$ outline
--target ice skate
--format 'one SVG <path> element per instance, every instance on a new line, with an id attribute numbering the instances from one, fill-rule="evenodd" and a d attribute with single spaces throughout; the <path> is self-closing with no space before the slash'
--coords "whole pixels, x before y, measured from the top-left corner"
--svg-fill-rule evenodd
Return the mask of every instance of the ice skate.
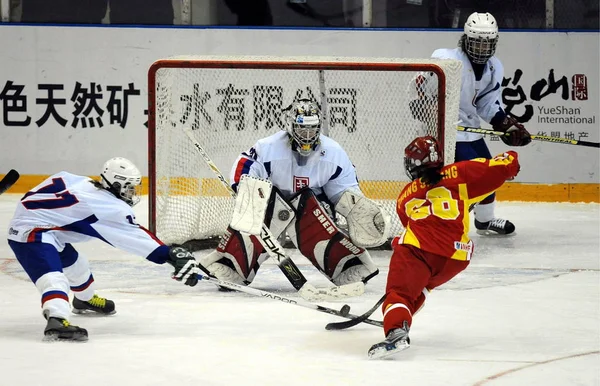
<path id="1" fill-rule="evenodd" d="M 88 340 L 88 334 L 87 330 L 70 324 L 67 320 L 50 316 L 48 319 L 47 325 L 44 331 L 44 341 L 50 342 L 57 341 L 65 341 L 84 342 Z"/>
<path id="2" fill-rule="evenodd" d="M 497 218 L 487 222 L 480 222 L 475 219 L 475 225 L 478 234 L 483 235 L 491 236 L 492 235 L 507 235 L 511 234 L 515 231 L 515 227 L 513 223 L 508 220 Z"/>
<path id="3" fill-rule="evenodd" d="M 106 315 L 111 315 L 116 313 L 115 306 L 114 302 L 105 298 L 95 295 L 88 301 L 84 301 L 80 300 L 75 297 L 73 300 L 73 307 L 72 312 L 76 314 L 81 314 L 92 313 Z"/>
<path id="4" fill-rule="evenodd" d="M 368 352 L 368 357 L 371 359 L 377 359 L 387 357 L 393 355 L 410 347 L 410 340 L 408 334 L 409 331 L 408 322 L 404 321 L 404 325 L 403 328 L 397 328 L 390 331 L 385 340 L 372 346 Z"/>

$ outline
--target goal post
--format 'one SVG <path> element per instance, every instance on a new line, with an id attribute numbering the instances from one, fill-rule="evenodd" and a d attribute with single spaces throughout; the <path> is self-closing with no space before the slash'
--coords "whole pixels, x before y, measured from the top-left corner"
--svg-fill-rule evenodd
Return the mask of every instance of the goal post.
<path id="1" fill-rule="evenodd" d="M 229 194 L 197 153 L 183 129 L 189 127 L 223 174 L 228 178 L 235 159 L 240 153 L 249 149 L 257 140 L 286 128 L 283 109 L 296 100 L 306 98 L 316 101 L 323 111 L 323 133 L 336 140 L 348 154 L 356 169 L 361 188 L 367 196 L 383 204 L 393 217 L 392 233 L 400 232 L 401 226 L 395 212 L 395 203 L 400 190 L 409 181 L 404 172 L 403 150 L 416 136 L 433 135 L 443 147 L 445 163 L 453 163 L 460 92 L 461 62 L 453 60 L 380 58 L 312 57 L 198 57 L 189 56 L 157 60 L 148 71 L 148 162 L 149 184 L 149 228 L 167 244 L 181 244 L 192 241 L 216 239 L 224 232 L 231 218 L 233 202 Z M 427 78 L 427 91 L 421 84 Z"/>

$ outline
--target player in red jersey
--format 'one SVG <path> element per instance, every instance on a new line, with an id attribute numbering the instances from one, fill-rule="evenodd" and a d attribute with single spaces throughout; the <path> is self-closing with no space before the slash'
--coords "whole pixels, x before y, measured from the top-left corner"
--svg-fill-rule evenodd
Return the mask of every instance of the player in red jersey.
<path id="1" fill-rule="evenodd" d="M 368 353 L 371 358 L 385 357 L 408 348 L 410 343 L 408 334 L 412 321 L 412 315 L 422 307 L 429 291 L 447 282 L 468 266 L 473 250 L 473 243 L 468 236 L 470 220 L 469 209 L 471 205 L 480 201 L 502 186 L 505 181 L 514 179 L 520 169 L 517 152 L 510 151 L 490 159 L 479 158 L 455 163 L 444 166 L 441 149 L 434 137 L 417 137 L 406 147 L 404 161 L 407 174 L 413 182 L 408 184 L 399 195 L 396 210 L 406 231 L 392 241 L 393 253 L 391 259 L 386 288 L 386 298 L 383 305 L 385 340 L 372 346 Z"/>

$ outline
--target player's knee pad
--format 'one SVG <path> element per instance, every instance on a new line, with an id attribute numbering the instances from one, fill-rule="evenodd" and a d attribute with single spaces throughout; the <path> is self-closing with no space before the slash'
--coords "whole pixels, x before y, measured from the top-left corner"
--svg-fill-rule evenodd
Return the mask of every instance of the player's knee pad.
<path id="1" fill-rule="evenodd" d="M 292 205 L 296 210 L 296 223 L 288 228 L 288 234 L 300 252 L 311 261 L 314 266 L 334 283 L 338 285 L 361 281 L 365 282 L 377 274 L 378 270 L 367 251 L 353 244 L 349 237 L 339 229 L 310 189 L 305 189 L 292 200 Z"/>

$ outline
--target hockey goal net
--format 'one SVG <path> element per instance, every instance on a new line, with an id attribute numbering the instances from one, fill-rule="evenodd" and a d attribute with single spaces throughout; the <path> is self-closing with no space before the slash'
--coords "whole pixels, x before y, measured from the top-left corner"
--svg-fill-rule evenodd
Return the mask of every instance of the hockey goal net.
<path id="1" fill-rule="evenodd" d="M 395 211 L 395 200 L 408 179 L 404 172 L 403 149 L 414 137 L 428 134 L 437 138 L 444 149 L 446 163 L 453 162 L 460 89 L 461 62 L 450 60 L 415 59 L 303 57 L 180 57 L 156 61 L 150 68 L 148 87 L 149 104 L 148 117 L 149 141 L 149 201 L 150 229 L 167 244 L 181 244 L 194 240 L 217 240 L 229 223 L 233 200 L 197 151 L 183 130 L 189 127 L 223 175 L 228 178 L 236 157 L 260 139 L 286 127 L 282 110 L 294 101 L 303 98 L 312 99 L 320 105 L 323 116 L 322 132 L 339 142 L 349 155 L 356 168 L 362 190 L 369 197 L 383 204 L 393 218 L 393 235 L 402 229 Z M 424 99 L 410 108 L 411 101 L 421 98 L 417 86 L 425 73 L 438 96 Z"/>

